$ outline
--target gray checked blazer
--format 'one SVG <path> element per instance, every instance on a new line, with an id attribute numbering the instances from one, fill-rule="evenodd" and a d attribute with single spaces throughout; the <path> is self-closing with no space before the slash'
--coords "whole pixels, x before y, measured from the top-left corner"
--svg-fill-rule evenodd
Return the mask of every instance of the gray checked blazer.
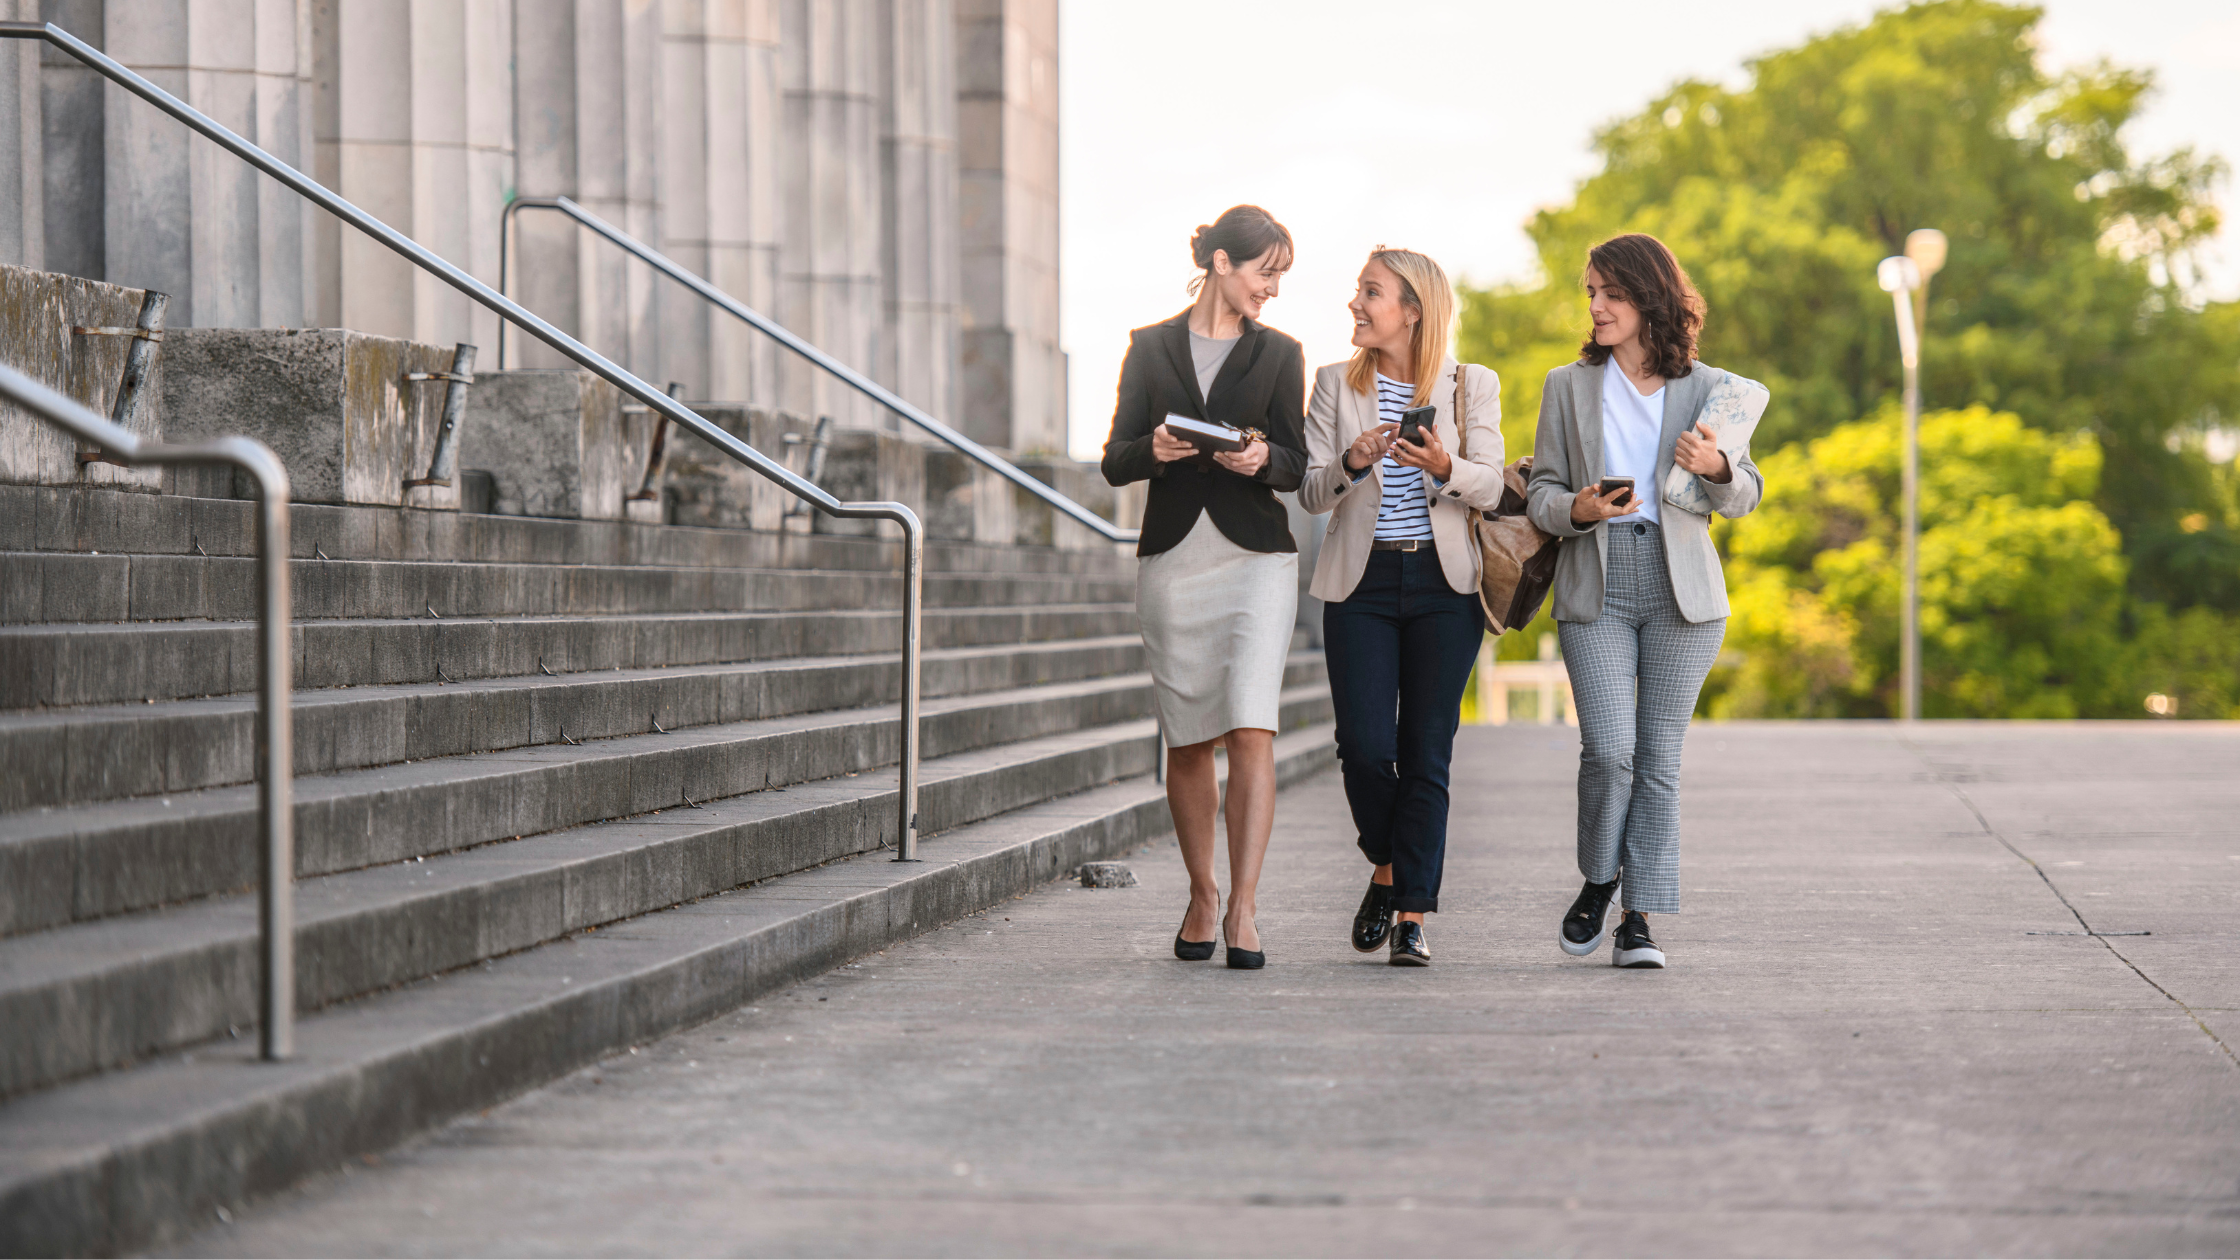
<path id="1" fill-rule="evenodd" d="M 1571 499 L 1581 487 L 1597 483 L 1605 474 L 1601 397 L 1605 368 L 1581 361 L 1552 370 L 1546 379 L 1535 438 L 1533 471 L 1528 487 L 1528 512 L 1534 523 L 1562 540 L 1554 586 L 1554 616 L 1561 622 L 1593 622 L 1602 612 L 1606 558 L 1601 541 L 1608 521 L 1580 530 L 1570 520 Z M 1673 588 L 1681 614 L 1692 623 L 1727 617 L 1729 608 L 1722 567 L 1708 532 L 1709 518 L 1659 501 L 1659 519 Z M 1687 377 L 1669 380 L 1665 391 L 1662 437 L 1655 477 L 1636 492 L 1660 494 L 1673 465 L 1677 437 L 1694 423 L 1713 384 L 1727 373 L 1699 362 Z M 1746 449 L 1730 457 L 1733 475 L 1727 483 L 1701 482 L 1719 516 L 1745 516 L 1761 502 L 1763 478 Z"/>

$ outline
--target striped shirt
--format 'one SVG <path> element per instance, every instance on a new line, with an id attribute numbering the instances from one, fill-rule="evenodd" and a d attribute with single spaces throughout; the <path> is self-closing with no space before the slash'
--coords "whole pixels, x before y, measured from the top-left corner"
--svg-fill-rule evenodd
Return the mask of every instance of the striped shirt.
<path id="1" fill-rule="evenodd" d="M 1374 538 L 1379 540 L 1430 539 L 1433 535 L 1426 486 L 1427 474 L 1419 469 L 1400 464 L 1389 452 L 1381 461 L 1383 488 Z M 1415 386 L 1390 380 L 1378 372 L 1376 379 L 1380 422 L 1398 424 L 1403 412 L 1413 405 Z"/>

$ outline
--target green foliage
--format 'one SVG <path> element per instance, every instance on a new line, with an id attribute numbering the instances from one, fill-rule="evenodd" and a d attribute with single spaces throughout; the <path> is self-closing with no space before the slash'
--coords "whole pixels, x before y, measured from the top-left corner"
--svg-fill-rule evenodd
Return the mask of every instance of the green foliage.
<path id="1" fill-rule="evenodd" d="M 2139 701 L 2151 690 L 2198 696 L 2194 716 L 2229 713 L 2240 642 L 2231 618 L 2202 607 L 2174 618 L 2158 604 L 2131 604 L 2125 593 L 2126 565 L 2115 528 L 2090 500 L 2103 469 L 2100 445 L 2091 435 L 2063 437 L 2028 428 L 2014 415 L 1978 407 L 1926 416 L 1921 426 L 1922 510 L 1920 551 L 1924 713 L 1933 717 L 2143 717 Z M 1716 716 L 1887 716 L 1895 713 L 1901 589 L 1901 416 L 1887 410 L 1767 458 L 1768 497 L 1756 514 L 1715 527 L 1734 589 L 1726 652 L 1705 691 L 1705 711 Z"/>
<path id="2" fill-rule="evenodd" d="M 2182 286 L 2193 251 L 2218 224 L 2210 190 L 2222 167 L 2187 151 L 2142 158 L 2129 152 L 2121 133 L 2152 85 L 2147 73 L 2107 65 L 2051 76 L 2034 59 L 2039 9 L 1974 0 L 1947 0 L 1899 9 L 1753 62 L 1744 89 L 1686 81 L 1595 137 L 1604 169 L 1580 184 L 1572 204 L 1538 213 L 1528 226 L 1543 268 L 1538 282 L 1466 292 L 1459 350 L 1501 372 L 1508 449 L 1529 451 L 1545 371 L 1573 360 L 1588 324 L 1576 281 L 1588 246 L 1619 231 L 1650 231 L 1674 247 L 1709 303 L 1702 358 L 1768 383 L 1775 399 L 1754 444 L 1778 487 L 1771 451 L 1825 435 L 1888 404 L 1901 384 L 1890 298 L 1876 287 L 1873 266 L 1918 227 L 1941 227 L 1952 239 L 1949 263 L 1933 282 L 1923 353 L 1923 395 L 1932 405 L 1992 408 L 2052 434 L 2091 433 L 2108 458 L 2091 497 L 2126 542 L 2135 594 L 2170 604 L 2240 609 L 2240 532 L 2230 478 L 2203 456 L 2202 435 L 2240 420 L 2240 304 L 2189 305 Z M 1772 706 L 1867 703 L 1833 647 L 1843 627 L 1833 622 L 1792 628 L 1820 664 L 1812 681 L 1759 679 Z M 1775 618 L 1789 595 L 1742 589 L 1755 618 Z M 1954 552 L 1970 573 L 1989 571 Z"/>

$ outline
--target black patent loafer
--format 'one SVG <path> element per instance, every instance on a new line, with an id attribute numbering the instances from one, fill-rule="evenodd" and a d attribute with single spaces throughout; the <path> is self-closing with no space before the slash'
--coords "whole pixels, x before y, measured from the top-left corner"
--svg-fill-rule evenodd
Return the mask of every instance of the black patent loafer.
<path id="1" fill-rule="evenodd" d="M 1587 883 L 1564 917 L 1559 935 L 1559 943 L 1565 953 L 1575 957 L 1587 956 L 1600 949 L 1607 930 L 1607 910 L 1618 887 L 1618 880 L 1603 884 Z"/>
<path id="2" fill-rule="evenodd" d="M 1353 922 L 1351 937 L 1353 948 L 1360 952 L 1371 952 L 1385 944 L 1393 924 L 1393 886 L 1371 882 Z"/>
<path id="3" fill-rule="evenodd" d="M 1663 969 L 1666 965 L 1666 957 L 1651 937 L 1642 912 L 1627 910 L 1615 935 L 1613 962 L 1615 967 L 1633 969 Z"/>
<path id="4" fill-rule="evenodd" d="M 1412 921 L 1400 921 L 1392 925 L 1389 940 L 1389 964 L 1395 966 L 1429 966 L 1431 960 L 1422 924 Z"/>

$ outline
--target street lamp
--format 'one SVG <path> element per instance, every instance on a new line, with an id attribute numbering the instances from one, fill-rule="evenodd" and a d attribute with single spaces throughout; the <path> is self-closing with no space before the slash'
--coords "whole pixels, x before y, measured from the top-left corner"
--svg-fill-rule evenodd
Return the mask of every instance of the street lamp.
<path id="1" fill-rule="evenodd" d="M 1920 717 L 1919 640 L 1917 576 L 1918 496 L 1919 341 L 1915 319 L 1914 295 L 1925 285 L 1921 270 L 1914 258 L 1902 255 L 1885 258 L 1878 266 L 1879 287 L 1892 294 L 1904 375 L 1903 504 L 1904 516 L 1900 682 L 1902 719 L 1911 723 Z"/>
<path id="2" fill-rule="evenodd" d="M 1904 446 L 1905 547 L 1905 604 L 1901 668 L 1902 712 L 1906 721 L 1919 719 L 1921 699 L 1917 561 L 1919 509 L 1918 424 L 1920 401 L 1918 377 L 1919 337 L 1926 324 L 1928 285 L 1945 264 L 1949 244 L 1943 231 L 1925 227 L 1908 233 L 1902 261 L 1911 262 L 1915 274 L 1910 288 L 1913 298 L 1911 328 L 1900 312 L 1901 351 L 1905 358 L 1907 415 Z M 1887 278 L 1882 287 L 1891 288 Z"/>

